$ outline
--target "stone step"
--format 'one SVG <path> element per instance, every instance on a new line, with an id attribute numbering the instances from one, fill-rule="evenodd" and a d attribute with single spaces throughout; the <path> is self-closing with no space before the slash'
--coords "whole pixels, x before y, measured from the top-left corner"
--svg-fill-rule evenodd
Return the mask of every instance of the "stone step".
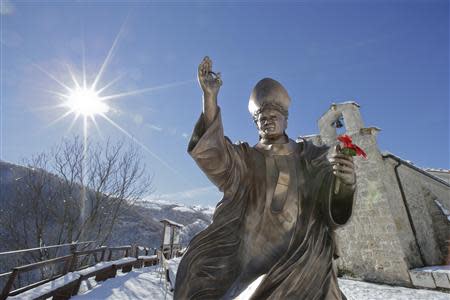
<path id="1" fill-rule="evenodd" d="M 409 272 L 411 279 L 413 285 L 418 288 L 425 288 L 434 289 L 438 288 L 443 289 L 450 290 L 450 265 L 443 265 L 439 266 L 431 266 L 420 268 L 410 270 Z"/>

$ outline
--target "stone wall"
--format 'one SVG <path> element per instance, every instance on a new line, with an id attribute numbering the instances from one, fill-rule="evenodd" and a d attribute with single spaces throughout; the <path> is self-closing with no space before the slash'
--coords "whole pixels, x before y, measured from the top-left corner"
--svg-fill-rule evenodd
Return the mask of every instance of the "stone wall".
<path id="1" fill-rule="evenodd" d="M 424 262 L 421 256 L 421 253 L 416 239 L 414 230 L 412 226 L 408 211 L 403 200 L 402 192 L 398 184 L 398 178 L 394 168 L 399 164 L 396 160 L 392 159 L 387 160 L 383 159 L 384 169 L 383 174 L 380 174 L 379 180 L 383 181 L 386 191 L 385 197 L 388 199 L 396 230 L 398 239 L 399 239 L 407 266 L 410 269 L 424 266 Z"/>
<path id="2" fill-rule="evenodd" d="M 309 137 L 317 144 L 326 144 L 330 146 L 336 143 L 337 130 L 333 126 L 338 118 L 344 118 L 346 133 L 352 137 L 353 141 L 368 153 L 368 159 L 354 158 L 357 178 L 357 190 L 353 215 L 348 224 L 337 231 L 338 240 L 341 256 L 336 262 L 340 273 L 370 281 L 412 286 L 408 270 L 415 268 L 430 265 L 442 264 L 445 260 L 446 247 L 450 234 L 448 221 L 434 201 L 438 199 L 446 208 L 450 208 L 450 187 L 443 182 L 425 174 L 406 162 L 394 156 L 383 156 L 380 152 L 376 139 L 379 129 L 375 127 L 366 128 L 359 112 L 359 105 L 353 102 L 332 105 L 319 121 L 320 135 Z"/>
<path id="3" fill-rule="evenodd" d="M 416 231 L 416 237 L 424 260 L 424 264 L 428 266 L 445 264 L 448 260 L 448 245 L 447 240 L 450 240 L 450 222 L 447 217 L 439 206 L 437 202 L 446 209 L 450 209 L 450 196 L 449 185 L 425 173 L 418 170 L 413 166 L 407 163 L 403 163 L 398 167 L 398 171 L 400 178 L 400 183 L 404 190 L 406 203 L 410 212 L 413 225 Z"/>
<path id="4" fill-rule="evenodd" d="M 412 231 L 406 225 L 402 230 L 402 234 L 410 239 L 404 238 L 398 232 L 396 223 L 401 222 L 407 224 L 407 215 L 393 210 L 385 182 L 381 178 L 386 175 L 382 157 L 376 145 L 376 136 L 372 134 L 359 134 L 352 135 L 354 142 L 362 147 L 368 153 L 368 159 L 355 158 L 357 181 L 357 190 L 354 211 L 351 222 L 337 232 L 342 257 L 337 261 L 338 267 L 341 271 L 368 281 L 381 282 L 386 282 L 410 286 L 410 280 L 408 272 L 409 268 L 406 258 L 409 253 L 405 253 L 404 248 L 405 239 L 408 243 L 413 237 Z"/>
<path id="5" fill-rule="evenodd" d="M 388 282 L 410 286 L 409 269 L 403 248 L 402 241 L 399 237 L 386 186 L 384 181 L 379 179 L 385 175 L 385 168 L 382 156 L 377 146 L 376 137 L 379 129 L 374 127 L 365 128 L 359 110 L 359 105 L 353 102 L 348 102 L 340 104 L 333 104 L 328 111 L 319 119 L 320 139 L 324 143 L 331 146 L 335 143 L 337 134 L 333 124 L 338 118 L 342 117 L 345 124 L 346 133 L 352 137 L 353 141 L 366 151 L 368 158 L 364 159 L 359 157 L 354 159 L 357 178 L 356 200 L 352 217 L 348 224 L 337 232 L 338 239 L 341 255 L 337 262 L 340 273 L 370 281 L 379 282 Z M 414 234 L 405 227 L 404 234 L 412 238 Z"/>

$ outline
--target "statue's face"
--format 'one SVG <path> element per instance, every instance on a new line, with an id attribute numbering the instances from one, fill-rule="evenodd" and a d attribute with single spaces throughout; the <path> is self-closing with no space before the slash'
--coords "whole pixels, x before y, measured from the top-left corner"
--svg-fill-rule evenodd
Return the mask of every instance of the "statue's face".
<path id="1" fill-rule="evenodd" d="M 284 131 L 286 130 L 287 126 L 287 119 L 282 113 L 275 109 L 267 108 L 262 111 L 258 116 L 256 122 L 260 137 L 264 139 L 275 139 L 279 137 L 284 135 Z"/>

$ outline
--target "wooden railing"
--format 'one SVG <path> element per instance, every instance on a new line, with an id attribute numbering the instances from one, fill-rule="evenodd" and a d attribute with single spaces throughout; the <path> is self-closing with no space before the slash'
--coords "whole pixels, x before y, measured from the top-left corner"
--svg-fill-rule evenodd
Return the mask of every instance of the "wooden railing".
<path id="1" fill-rule="evenodd" d="M 0 260 L 11 261 L 17 259 L 16 267 L 11 268 L 11 270 L 0 275 L 0 282 L 2 283 L 0 286 L 0 299 L 4 299 L 6 296 L 4 295 L 6 290 L 10 291 L 14 288 L 19 292 L 25 291 L 26 289 L 30 289 L 37 285 L 46 283 L 47 282 L 58 276 L 58 274 L 54 274 L 54 269 L 58 267 L 57 264 L 62 262 L 64 260 L 58 260 L 54 261 L 53 259 L 71 254 L 79 249 L 85 249 L 90 247 L 96 243 L 95 241 L 86 241 L 84 242 L 70 243 L 17 250 L 2 252 L 0 254 Z M 39 258 L 34 254 L 44 252 L 48 255 L 48 250 L 55 250 L 55 256 L 58 251 L 64 255 L 56 256 L 52 259 Z M 40 274 L 29 274 L 30 271 L 51 266 L 51 273 L 47 276 L 42 276 L 46 273 L 49 274 L 49 270 Z M 20 281 L 20 275 L 28 272 L 29 278 L 25 280 L 27 284 L 23 287 Z M 38 264 L 35 269 L 31 268 L 34 264 Z M 24 266 L 28 266 L 28 269 L 20 269 Z M 32 261 L 38 261 L 34 263 L 29 263 L 30 259 Z M 36 280 L 37 277 L 41 279 L 37 283 Z M 48 263 L 39 264 L 44 261 Z M 66 270 L 62 270 L 63 273 Z"/>
<path id="2" fill-rule="evenodd" d="M 60 262 L 64 262 L 64 269 L 63 274 L 67 274 L 68 266 L 69 262 L 73 255 L 64 256 L 35 263 L 13 268 L 13 269 L 4 288 L 2 292 L 1 298 L 2 300 L 9 296 L 13 296 L 19 294 L 23 292 L 50 281 L 59 276 L 51 277 L 40 281 L 15 290 L 11 291 L 15 280 L 19 274 L 29 271 L 42 268 L 43 267 L 56 264 Z"/>
<path id="3" fill-rule="evenodd" d="M 77 250 L 80 245 L 87 244 L 92 245 L 93 241 L 89 242 L 59 245 L 29 249 L 11 251 L 0 253 L 0 257 L 2 256 L 33 251 L 42 250 L 43 248 L 70 247 L 70 254 L 41 261 L 21 266 L 14 267 L 11 271 L 0 274 L 0 278 L 8 278 L 3 288 L 0 296 L 0 300 L 15 296 L 20 297 L 22 293 L 33 292 L 34 289 L 49 283 L 50 281 L 59 280 L 63 283 L 45 291 L 38 299 L 53 296 L 53 299 L 67 299 L 78 293 L 81 282 L 87 278 L 95 276 L 97 281 L 105 280 L 109 278 L 114 277 L 120 268 L 123 272 L 130 272 L 133 267 L 139 267 L 153 265 L 158 263 L 158 258 L 154 255 L 148 255 L 156 252 L 156 248 L 153 252 L 150 248 L 134 245 L 115 247 L 108 247 L 104 246 L 90 249 Z M 20 274 L 36 270 L 40 270 L 42 274 L 51 270 L 47 277 L 22 287 L 15 284 Z M 138 255 L 144 250 L 144 256 Z"/>

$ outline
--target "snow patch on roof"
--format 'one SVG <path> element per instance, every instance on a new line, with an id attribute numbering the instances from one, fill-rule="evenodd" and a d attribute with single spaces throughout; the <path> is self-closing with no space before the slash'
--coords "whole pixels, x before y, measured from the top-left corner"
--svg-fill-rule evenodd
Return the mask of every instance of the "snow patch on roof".
<path id="1" fill-rule="evenodd" d="M 437 172 L 450 173 L 450 169 L 438 168 L 423 168 L 423 170 L 428 171 Z"/>
<path id="2" fill-rule="evenodd" d="M 170 225 L 176 226 L 181 228 L 185 226 L 183 225 L 168 219 L 164 219 L 160 221 L 160 222 L 164 223 L 168 223 Z"/>

